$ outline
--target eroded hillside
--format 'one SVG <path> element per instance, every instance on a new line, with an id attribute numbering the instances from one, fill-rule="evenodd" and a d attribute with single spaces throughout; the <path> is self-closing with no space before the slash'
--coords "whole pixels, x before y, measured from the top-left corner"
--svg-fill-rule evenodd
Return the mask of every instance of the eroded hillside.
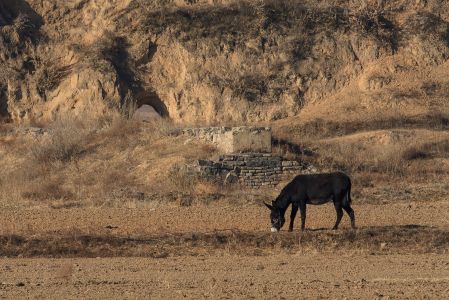
<path id="1" fill-rule="evenodd" d="M 160 114 L 169 116 L 174 120 L 188 123 L 265 122 L 296 116 L 302 122 L 319 118 L 354 120 L 403 116 L 410 117 L 449 112 L 446 98 L 449 91 L 448 69 L 449 47 L 449 3 L 433 0 L 364 1 L 360 4 L 334 0 L 318 1 L 220 1 L 74 0 L 70 1 L 4 0 L 0 3 L 0 113 L 16 122 L 50 120 L 62 112 L 81 113 L 85 111 L 100 113 L 116 108 L 126 113 L 141 104 L 152 104 Z"/>

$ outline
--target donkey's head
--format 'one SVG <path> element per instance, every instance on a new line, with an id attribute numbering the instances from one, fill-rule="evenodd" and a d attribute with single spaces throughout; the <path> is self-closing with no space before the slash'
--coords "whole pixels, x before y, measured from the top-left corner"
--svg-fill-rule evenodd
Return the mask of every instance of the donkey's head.
<path id="1" fill-rule="evenodd" d="M 275 232 L 279 231 L 284 224 L 285 222 L 284 214 L 280 208 L 276 206 L 274 202 L 272 202 L 272 206 L 264 202 L 265 205 L 269 208 L 271 212 L 270 214 L 271 226 L 271 232 Z"/>

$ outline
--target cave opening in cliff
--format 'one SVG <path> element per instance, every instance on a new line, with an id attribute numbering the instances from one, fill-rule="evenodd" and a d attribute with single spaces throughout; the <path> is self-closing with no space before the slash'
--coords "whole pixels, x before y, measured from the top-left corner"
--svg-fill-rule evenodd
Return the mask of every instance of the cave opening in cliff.
<path id="1" fill-rule="evenodd" d="M 166 106 L 162 100 L 160 98 L 155 91 L 148 90 L 144 91 L 143 91 L 137 95 L 136 100 L 136 105 L 137 109 L 141 108 L 145 105 L 151 106 L 160 116 L 165 118 L 170 116 L 169 115 L 169 114 Z"/>

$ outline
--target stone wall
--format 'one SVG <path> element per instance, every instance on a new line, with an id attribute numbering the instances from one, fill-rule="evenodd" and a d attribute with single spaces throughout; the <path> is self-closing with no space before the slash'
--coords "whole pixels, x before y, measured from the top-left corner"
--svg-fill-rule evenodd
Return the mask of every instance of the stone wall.
<path id="1" fill-rule="evenodd" d="M 301 173 L 311 173 L 316 171 L 313 168 L 302 165 L 296 161 L 292 161 L 277 155 L 265 153 L 247 153 L 243 154 L 221 155 L 218 161 L 202 160 L 198 161 L 196 167 L 201 176 L 208 179 L 219 180 L 225 183 L 238 183 L 248 187 L 257 188 L 263 186 L 267 186 L 274 187 L 284 180 L 288 180 Z"/>
<path id="2" fill-rule="evenodd" d="M 192 137 L 202 139 L 215 145 L 222 153 L 237 153 L 250 152 L 271 153 L 271 127 L 265 127 L 243 126 L 241 127 L 219 127 L 193 128 L 185 129 L 183 133 Z"/>

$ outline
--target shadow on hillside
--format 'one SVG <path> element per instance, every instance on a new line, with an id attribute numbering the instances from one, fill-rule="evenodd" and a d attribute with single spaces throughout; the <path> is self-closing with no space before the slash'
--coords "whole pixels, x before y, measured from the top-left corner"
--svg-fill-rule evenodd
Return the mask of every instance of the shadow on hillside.
<path id="1" fill-rule="evenodd" d="M 1 25 L 11 25 L 18 16 L 23 15 L 27 16 L 37 29 L 43 24 L 43 20 L 41 16 L 37 14 L 37 13 L 26 1 L 22 0 L 2 0 L 0 3 L 0 20 L 6 24 L 0 24 Z"/>

